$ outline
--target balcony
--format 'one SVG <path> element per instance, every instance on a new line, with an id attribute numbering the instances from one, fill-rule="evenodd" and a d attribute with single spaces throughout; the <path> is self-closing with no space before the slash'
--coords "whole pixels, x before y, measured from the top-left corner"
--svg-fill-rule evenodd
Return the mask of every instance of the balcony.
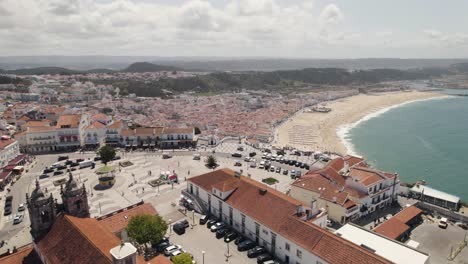
<path id="1" fill-rule="evenodd" d="M 346 211 L 346 217 L 348 217 L 354 214 L 359 212 L 359 207 L 357 206 L 355 206 L 347 210 Z"/>

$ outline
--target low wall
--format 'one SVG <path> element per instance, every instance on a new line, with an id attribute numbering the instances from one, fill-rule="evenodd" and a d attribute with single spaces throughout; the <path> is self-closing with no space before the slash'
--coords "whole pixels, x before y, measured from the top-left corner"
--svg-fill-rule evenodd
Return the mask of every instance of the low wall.
<path id="1" fill-rule="evenodd" d="M 450 220 L 457 222 L 463 222 L 468 224 L 468 216 L 457 213 L 437 206 L 419 201 L 414 205 L 424 211 L 430 211 L 434 213 L 447 218 Z"/>

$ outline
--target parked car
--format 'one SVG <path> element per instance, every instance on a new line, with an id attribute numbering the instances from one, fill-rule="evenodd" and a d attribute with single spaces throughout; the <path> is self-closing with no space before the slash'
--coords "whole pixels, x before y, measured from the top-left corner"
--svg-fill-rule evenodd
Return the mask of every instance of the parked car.
<path id="1" fill-rule="evenodd" d="M 119 160 L 122 158 L 118 155 L 117 155 L 112 159 L 115 160 Z"/>
<path id="2" fill-rule="evenodd" d="M 47 174 L 42 174 L 39 176 L 39 180 L 40 179 L 48 178 L 50 176 Z"/>
<path id="3" fill-rule="evenodd" d="M 257 166 L 255 162 L 251 162 L 250 165 L 251 168 L 256 168 L 256 166 Z"/>
<path id="4" fill-rule="evenodd" d="M 22 222 L 24 218 L 24 215 L 20 214 L 19 214 L 15 215 L 15 216 L 13 220 L 13 224 L 18 224 Z"/>
<path id="5" fill-rule="evenodd" d="M 234 240 L 238 237 L 238 233 L 234 231 L 231 231 L 227 233 L 224 237 L 224 241 L 228 243 Z"/>
<path id="6" fill-rule="evenodd" d="M 96 161 L 100 161 L 102 158 L 99 156 L 95 156 L 93 160 Z"/>
<path id="7" fill-rule="evenodd" d="M 241 235 L 239 235 L 235 240 L 235 245 L 239 245 L 240 243 L 247 240 L 247 238 Z"/>
<path id="8" fill-rule="evenodd" d="M 238 153 L 234 153 L 230 156 L 235 157 L 239 158 L 242 157 L 242 154 Z"/>
<path id="9" fill-rule="evenodd" d="M 210 230 L 212 231 L 210 232 L 215 232 L 220 229 L 225 227 L 226 225 L 222 222 L 217 222 L 217 223 L 212 226 L 211 226 Z"/>
<path id="10" fill-rule="evenodd" d="M 217 220 L 215 219 L 212 219 L 208 220 L 206 224 L 207 228 L 210 228 L 217 223 Z"/>
<path id="11" fill-rule="evenodd" d="M 257 155 L 257 153 L 255 152 L 250 152 L 249 155 L 251 157 L 253 157 Z"/>
<path id="12" fill-rule="evenodd" d="M 242 146 L 238 146 L 237 149 L 239 151 L 244 151 L 244 147 Z"/>
<path id="13" fill-rule="evenodd" d="M 251 158 L 249 157 L 245 157 L 244 160 L 246 162 L 250 162 L 251 160 Z"/>
<path id="14" fill-rule="evenodd" d="M 52 174 L 55 176 L 60 175 L 64 173 L 64 171 L 62 171 L 58 170 L 60 171 L 56 171 Z"/>
<path id="15" fill-rule="evenodd" d="M 238 251 L 246 251 L 251 249 L 255 247 L 256 246 L 255 242 L 254 242 L 251 240 L 246 240 L 238 244 Z"/>
<path id="16" fill-rule="evenodd" d="M 286 168 L 284 171 L 283 169 L 283 175 L 288 175 L 288 171 L 289 172 Z"/>
<path id="17" fill-rule="evenodd" d="M 190 226 L 189 222 L 185 219 L 186 220 L 183 220 L 177 223 L 178 224 L 179 224 L 184 227 L 186 228 L 190 227 Z"/>
<path id="18" fill-rule="evenodd" d="M 67 160 L 70 158 L 67 156 L 58 156 L 58 161 Z"/>
<path id="19" fill-rule="evenodd" d="M 52 168 L 47 168 L 43 170 L 43 174 L 45 174 L 50 173 L 54 171 Z"/>
<path id="20" fill-rule="evenodd" d="M 271 166 L 269 170 L 271 171 L 269 172 L 275 172 L 275 167 L 273 166 Z"/>
<path id="21" fill-rule="evenodd" d="M 22 202 L 21 204 L 19 204 L 18 208 L 18 212 L 20 212 L 25 210 L 25 206 Z"/>
<path id="22" fill-rule="evenodd" d="M 85 159 L 81 158 L 79 158 L 75 160 L 77 161 L 75 162 L 79 163 L 85 161 Z"/>
<path id="23" fill-rule="evenodd" d="M 229 229 L 227 228 L 221 228 L 217 230 L 216 233 L 216 238 L 219 239 L 224 237 L 229 231 Z"/>
<path id="24" fill-rule="evenodd" d="M 75 167 L 79 166 L 79 163 L 74 162 L 70 164 L 70 167 Z"/>
<path id="25" fill-rule="evenodd" d="M 443 229 L 447 228 L 448 224 L 448 219 L 444 217 L 443 217 L 439 220 L 438 225 L 441 228 L 445 228 Z"/>
<path id="26" fill-rule="evenodd" d="M 310 170 L 310 165 L 306 164 L 305 163 L 304 169 L 309 170 Z"/>
<path id="27" fill-rule="evenodd" d="M 67 166 L 66 166 L 60 165 L 62 166 L 59 166 L 55 169 L 59 170 L 62 170 L 67 169 Z"/>
<path id="28" fill-rule="evenodd" d="M 71 160 L 66 160 L 65 163 L 65 165 L 69 165 L 73 163 L 73 161 Z"/>
<path id="29" fill-rule="evenodd" d="M 12 212 L 12 210 L 11 205 L 6 205 L 4 209 L 4 216 L 10 215 Z"/>
<path id="30" fill-rule="evenodd" d="M 206 224 L 209 218 L 207 215 L 201 215 L 199 220 L 199 224 L 202 225 Z"/>
<path id="31" fill-rule="evenodd" d="M 242 166 L 242 163 L 240 161 L 236 160 L 234 163 L 234 166 Z"/>
<path id="32" fill-rule="evenodd" d="M 156 248 L 157 252 L 164 252 L 164 250 L 170 246 L 172 245 L 168 242 L 164 242 L 166 241 L 162 242 L 155 246 L 154 248 Z"/>
<path id="33" fill-rule="evenodd" d="M 166 256 L 170 256 L 173 252 L 181 250 L 183 248 L 179 245 L 174 245 L 167 247 L 164 251 L 164 255 Z"/>
<path id="34" fill-rule="evenodd" d="M 179 235 L 185 234 L 186 227 L 181 223 L 176 223 L 178 224 L 174 224 L 172 228 L 173 228 L 174 232 Z"/>
<path id="35" fill-rule="evenodd" d="M 261 246 L 257 246 L 253 248 L 249 250 L 248 249 L 247 256 L 250 258 L 255 258 L 260 255 L 267 252 L 265 248 Z"/>
<path id="36" fill-rule="evenodd" d="M 280 173 L 281 171 L 281 167 L 277 167 L 276 169 L 276 173 Z"/>
<path id="37" fill-rule="evenodd" d="M 262 264 L 266 262 L 264 261 L 268 261 L 273 260 L 273 258 L 270 254 L 266 253 L 264 253 L 260 255 L 257 258 L 257 262 L 258 264 Z"/>
<path id="38" fill-rule="evenodd" d="M 182 250 L 177 250 L 171 253 L 170 256 L 171 262 L 173 259 L 173 257 L 177 256 L 185 252 L 183 251 L 185 250 L 180 249 Z"/>

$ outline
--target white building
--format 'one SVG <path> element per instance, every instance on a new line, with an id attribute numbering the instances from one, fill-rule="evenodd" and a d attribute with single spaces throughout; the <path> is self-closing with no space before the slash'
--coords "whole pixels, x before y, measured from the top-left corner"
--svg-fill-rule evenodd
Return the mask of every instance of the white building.
<path id="1" fill-rule="evenodd" d="M 229 169 L 222 169 L 188 179 L 187 189 L 182 192 L 194 202 L 196 208 L 216 216 L 245 236 L 259 244 L 266 247 L 269 252 L 285 263 L 299 264 L 352 263 L 392 263 L 377 255 L 347 241 L 324 229 L 326 221 L 326 215 L 313 204 L 308 205 L 301 202 L 251 179 L 243 176 Z"/>
<path id="2" fill-rule="evenodd" d="M 385 237 L 352 224 L 346 224 L 334 233 L 351 242 L 391 261 L 396 264 L 430 264 L 430 258 L 428 254 L 396 241 Z"/>
<path id="3" fill-rule="evenodd" d="M 2 136 L 0 139 L 0 168 L 3 168 L 9 164 L 9 162 L 15 158 L 20 155 L 18 141 L 12 139 L 8 136 Z"/>

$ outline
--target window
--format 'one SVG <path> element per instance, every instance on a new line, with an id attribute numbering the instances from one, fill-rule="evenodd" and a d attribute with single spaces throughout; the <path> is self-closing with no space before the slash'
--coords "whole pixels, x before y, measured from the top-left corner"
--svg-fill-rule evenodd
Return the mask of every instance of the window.
<path id="1" fill-rule="evenodd" d="M 285 249 L 288 251 L 290 251 L 290 244 L 289 243 L 285 243 Z"/>
<path id="2" fill-rule="evenodd" d="M 298 258 L 302 258 L 302 251 L 298 250 L 297 249 L 296 254 Z"/>

